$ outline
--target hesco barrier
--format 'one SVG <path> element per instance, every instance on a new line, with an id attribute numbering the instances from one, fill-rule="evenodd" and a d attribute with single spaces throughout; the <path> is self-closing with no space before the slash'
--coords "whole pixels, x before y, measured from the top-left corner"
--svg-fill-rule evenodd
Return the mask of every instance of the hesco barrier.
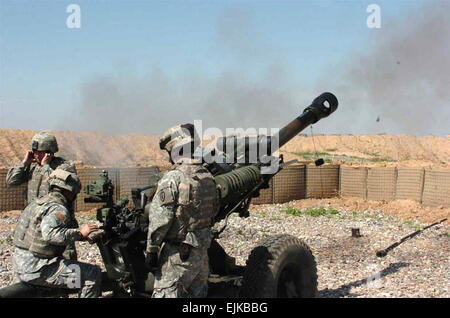
<path id="1" fill-rule="evenodd" d="M 272 204 L 273 202 L 274 197 L 273 186 L 273 178 L 269 183 L 269 188 L 260 190 L 260 194 L 257 198 L 253 198 L 251 202 L 254 204 Z"/>
<path id="2" fill-rule="evenodd" d="M 0 211 L 14 210 L 18 210 L 23 209 L 27 201 L 25 200 L 27 188 L 26 184 L 14 187 L 6 187 L 6 177 L 8 169 L 0 169 L 0 179 L 1 177 L 0 184 L 1 185 L 0 192 Z"/>
<path id="3" fill-rule="evenodd" d="M 125 196 L 132 202 L 131 191 L 132 187 L 140 187 L 148 185 L 149 179 L 151 174 L 159 170 L 157 167 L 150 167 L 146 168 L 123 168 L 119 169 L 113 168 L 78 168 L 77 171 L 83 186 L 96 179 L 102 170 L 107 170 L 109 178 L 110 178 L 114 186 L 114 190 L 113 199 L 116 200 Z M 103 203 L 85 203 L 84 199 L 86 196 L 85 191 L 81 191 L 76 201 L 75 209 L 78 211 L 84 211 L 100 207 Z"/>
<path id="4" fill-rule="evenodd" d="M 118 190 L 119 188 L 120 197 L 127 196 L 131 203 L 132 201 L 131 190 L 132 188 L 141 187 L 149 185 L 150 176 L 160 170 L 156 167 L 151 167 L 147 168 L 132 168 L 120 169 L 119 174 L 120 176 L 119 181 L 119 185 Z"/>
<path id="5" fill-rule="evenodd" d="M 367 167 L 354 167 L 340 166 L 339 185 L 340 196 L 356 197 L 360 198 L 367 199 Z"/>
<path id="6" fill-rule="evenodd" d="M 391 168 L 388 167 L 384 168 L 368 168 L 367 179 L 367 200 L 378 200 L 391 201 L 395 199 L 396 177 L 396 167 Z"/>
<path id="7" fill-rule="evenodd" d="M 422 198 L 424 178 L 425 170 L 421 168 L 412 168 L 399 167 L 397 170 L 396 198 L 397 199 L 411 199 L 422 203 Z"/>
<path id="8" fill-rule="evenodd" d="M 450 206 L 450 174 L 448 170 L 443 170 L 425 169 L 425 177 L 423 190 L 422 203 L 425 205 L 436 206 L 440 205 L 445 206 Z"/>
<path id="9" fill-rule="evenodd" d="M 306 181 L 306 198 L 325 198 L 334 197 L 338 195 L 339 183 L 339 165 L 325 165 L 317 167 L 314 165 L 306 165 L 306 173 L 305 177 Z"/>
<path id="10" fill-rule="evenodd" d="M 287 167 L 272 179 L 269 183 L 270 187 L 260 191 L 260 196 L 252 200 L 252 204 L 265 204 L 280 203 L 307 198 L 323 198 L 339 196 L 344 197 L 357 197 L 362 199 L 391 201 L 397 199 L 409 199 L 417 201 L 429 206 L 450 206 L 450 169 L 433 169 L 394 167 L 373 168 L 330 165 L 317 166 L 296 164 Z M 107 168 L 108 174 L 115 187 L 114 200 L 127 195 L 131 202 L 131 188 L 147 185 L 150 176 L 157 167 L 139 168 Z M 1 186 L 0 191 L 0 211 L 23 209 L 25 205 L 24 193 L 26 189 L 26 185 L 15 187 L 6 187 L 5 180 L 8 169 L 0 169 Z M 83 186 L 96 178 L 103 168 L 76 168 Z M 89 210 L 100 206 L 101 204 L 84 203 L 85 194 L 82 190 L 77 199 L 75 207 L 77 211 Z"/>
<path id="11" fill-rule="evenodd" d="M 428 169 L 420 168 L 390 167 L 376 168 L 340 166 L 340 195 L 344 197 L 356 197 L 371 200 L 382 200 L 389 201 L 403 199 L 408 199 L 416 201 L 428 206 L 439 206 L 450 207 L 450 169 Z"/>
<path id="12" fill-rule="evenodd" d="M 305 198 L 305 194 L 306 190 L 305 185 L 305 165 L 292 165 L 284 169 L 278 174 L 273 178 L 273 203 L 281 203 Z"/>
<path id="13" fill-rule="evenodd" d="M 305 174 L 305 165 L 292 165 L 284 169 L 269 182 L 269 188 L 261 190 L 259 197 L 252 199 L 252 204 L 266 204 L 281 203 L 305 198 L 306 187 Z"/>

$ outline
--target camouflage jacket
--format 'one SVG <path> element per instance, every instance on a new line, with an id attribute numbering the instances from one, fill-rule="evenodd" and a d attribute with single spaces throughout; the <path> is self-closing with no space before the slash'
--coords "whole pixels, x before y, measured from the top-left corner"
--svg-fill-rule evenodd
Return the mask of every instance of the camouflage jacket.
<path id="1" fill-rule="evenodd" d="M 28 205 L 20 217 L 14 233 L 14 239 L 15 251 L 13 257 L 13 261 L 14 271 L 18 274 L 22 275 L 26 274 L 30 277 L 39 277 L 38 273 L 43 266 L 51 264 L 57 261 L 62 255 L 58 255 L 48 258 L 40 257 L 28 249 L 30 244 L 29 236 L 33 238 L 31 244 L 38 242 L 38 249 L 44 249 L 47 247 L 41 245 L 53 246 L 62 252 L 65 246 L 82 239 L 81 235 L 78 229 L 73 228 L 74 215 L 66 208 L 66 200 L 59 192 L 51 192 L 48 195 L 37 200 Z"/>
<path id="2" fill-rule="evenodd" d="M 22 162 L 10 168 L 7 174 L 6 181 L 7 186 L 16 186 L 28 182 L 27 199 L 27 203 L 30 203 L 37 198 L 43 197 L 45 195 L 49 193 L 49 188 L 48 177 L 56 168 L 60 168 L 72 172 L 76 173 L 76 169 L 74 163 L 70 161 L 69 162 L 60 157 L 54 157 L 50 163 L 43 166 L 35 162 L 27 166 L 25 166 Z"/>
<path id="3" fill-rule="evenodd" d="M 209 247 L 211 239 L 211 228 L 214 218 L 218 211 L 218 207 L 215 182 L 211 174 L 200 164 L 188 161 L 183 161 L 174 165 L 172 169 L 164 175 L 158 183 L 157 189 L 154 197 L 150 205 L 148 237 L 147 244 L 147 253 L 158 252 L 163 242 L 175 242 L 188 244 L 194 247 Z"/>

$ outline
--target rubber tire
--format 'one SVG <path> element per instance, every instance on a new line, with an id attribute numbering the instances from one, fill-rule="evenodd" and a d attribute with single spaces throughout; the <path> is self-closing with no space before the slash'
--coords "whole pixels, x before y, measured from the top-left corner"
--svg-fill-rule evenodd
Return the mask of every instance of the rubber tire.
<path id="1" fill-rule="evenodd" d="M 257 247 L 253 249 L 249 256 L 243 278 L 243 283 L 240 293 L 240 297 L 247 298 L 310 298 L 317 297 L 318 292 L 317 287 L 317 271 L 315 259 L 309 247 L 302 240 L 290 235 L 278 235 L 265 238 L 259 242 Z"/>

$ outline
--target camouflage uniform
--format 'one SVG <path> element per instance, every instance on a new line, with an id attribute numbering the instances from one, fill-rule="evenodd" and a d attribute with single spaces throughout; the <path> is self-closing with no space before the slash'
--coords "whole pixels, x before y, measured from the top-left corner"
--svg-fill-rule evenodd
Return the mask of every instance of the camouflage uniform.
<path id="1" fill-rule="evenodd" d="M 22 184 L 28 182 L 27 189 L 27 204 L 31 203 L 35 199 L 45 196 L 49 191 L 48 176 L 57 168 L 69 171 L 75 173 L 77 172 L 74 163 L 65 161 L 62 157 L 54 157 L 50 163 L 42 166 L 38 163 L 34 162 L 27 166 L 25 166 L 22 162 L 10 168 L 7 174 L 6 181 L 7 186 L 17 186 Z"/>
<path id="2" fill-rule="evenodd" d="M 159 265 L 155 275 L 154 291 L 152 297 L 156 298 L 201 297 L 206 297 L 208 288 L 209 264 L 207 252 L 211 242 L 211 227 L 218 210 L 218 205 L 215 181 L 210 173 L 199 163 L 187 158 L 178 159 L 171 171 L 167 172 L 159 182 L 155 195 L 150 205 L 147 253 L 159 253 Z M 165 133 L 170 135 L 181 126 L 177 126 Z M 165 145 L 160 143 L 160 147 L 169 151 Z M 181 252 L 185 255 L 183 259 Z"/>
<path id="3" fill-rule="evenodd" d="M 53 171 L 58 168 L 71 172 L 76 173 L 75 165 L 71 162 L 66 162 L 62 157 L 54 157 L 50 163 L 43 166 L 36 162 L 34 162 L 26 166 L 22 162 L 10 168 L 7 174 L 6 181 L 7 186 L 17 186 L 22 184 L 28 182 L 27 203 L 30 203 L 37 198 L 44 196 L 49 193 L 49 187 L 48 178 Z M 35 150 L 49 151 L 55 154 L 58 150 L 58 145 L 54 136 L 45 132 L 41 132 L 32 137 L 31 148 Z"/>
<path id="4" fill-rule="evenodd" d="M 22 184 L 28 182 L 27 189 L 27 203 L 30 203 L 36 199 L 44 196 L 49 193 L 49 184 L 48 179 L 50 175 L 55 169 L 59 168 L 73 173 L 77 173 L 74 163 L 70 161 L 68 162 L 64 159 L 60 157 L 53 157 L 50 163 L 43 166 L 36 162 L 34 162 L 26 166 L 21 162 L 15 166 L 11 167 L 8 172 L 6 178 L 6 182 L 7 186 L 17 186 Z M 47 150 L 54 153 L 58 151 L 58 148 L 55 137 L 45 132 L 40 132 L 34 136 L 32 140 L 31 147 L 35 147 L 33 142 L 37 142 L 38 146 L 36 150 Z M 63 254 L 65 258 L 76 260 L 77 256 L 75 244 L 71 243 Z M 39 143 L 44 146 L 40 149 Z M 78 223 L 73 225 L 78 228 Z"/>
<path id="5" fill-rule="evenodd" d="M 62 255 L 66 245 L 83 239 L 78 229 L 74 229 L 72 225 L 75 219 L 73 215 L 67 208 L 68 203 L 66 198 L 59 192 L 53 191 L 47 195 L 34 201 L 26 207 L 20 217 L 14 233 L 14 240 L 15 250 L 13 256 L 14 275 L 22 281 L 32 284 L 42 286 L 65 288 L 80 288 L 78 297 L 98 297 L 101 293 L 100 285 L 101 277 L 101 270 L 98 266 L 66 259 Z M 76 277 L 78 272 L 81 277 Z"/>

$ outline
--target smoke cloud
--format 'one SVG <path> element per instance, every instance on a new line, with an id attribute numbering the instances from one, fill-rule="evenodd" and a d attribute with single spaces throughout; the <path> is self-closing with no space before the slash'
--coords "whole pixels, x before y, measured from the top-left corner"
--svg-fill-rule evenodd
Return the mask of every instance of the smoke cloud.
<path id="1" fill-rule="evenodd" d="M 229 56 L 228 68 L 215 78 L 196 72 L 187 72 L 176 78 L 170 78 L 162 69 L 155 67 L 145 75 L 127 74 L 99 76 L 88 80 L 82 85 L 80 106 L 72 116 L 78 129 L 98 130 L 115 133 L 141 133 L 160 134 L 172 125 L 203 119 L 203 128 L 217 127 L 225 131 L 225 127 L 281 127 L 292 119 L 320 93 L 330 91 L 337 95 L 341 107 L 326 123 L 320 124 L 320 133 L 358 134 L 373 133 L 409 133 L 417 136 L 430 134 L 441 135 L 448 134 L 448 121 L 450 117 L 450 21 L 447 16 L 450 6 L 449 2 L 439 2 L 422 8 L 411 15 L 408 21 L 395 21 L 383 20 L 382 28 L 373 32 L 370 48 L 365 52 L 349 52 L 348 59 L 333 68 L 312 85 L 295 78 L 280 52 L 271 46 L 269 41 L 254 29 L 251 12 L 233 9 L 225 10 L 217 21 L 216 40 L 218 48 Z"/>
<path id="2" fill-rule="evenodd" d="M 448 124 L 450 112 L 450 21 L 447 16 L 450 11 L 450 3 L 441 1 L 424 7 L 410 15 L 408 21 L 384 21 L 381 29 L 373 33 L 371 49 L 366 52 L 352 53 L 349 59 L 343 63 L 333 77 L 325 75 L 321 80 L 321 85 L 325 85 L 338 94 L 341 107 L 334 118 L 335 129 L 340 130 L 336 122 L 342 121 L 348 124 L 349 133 L 358 134 L 365 133 L 412 134 L 417 136 L 434 134 L 442 136 L 449 133 Z"/>

